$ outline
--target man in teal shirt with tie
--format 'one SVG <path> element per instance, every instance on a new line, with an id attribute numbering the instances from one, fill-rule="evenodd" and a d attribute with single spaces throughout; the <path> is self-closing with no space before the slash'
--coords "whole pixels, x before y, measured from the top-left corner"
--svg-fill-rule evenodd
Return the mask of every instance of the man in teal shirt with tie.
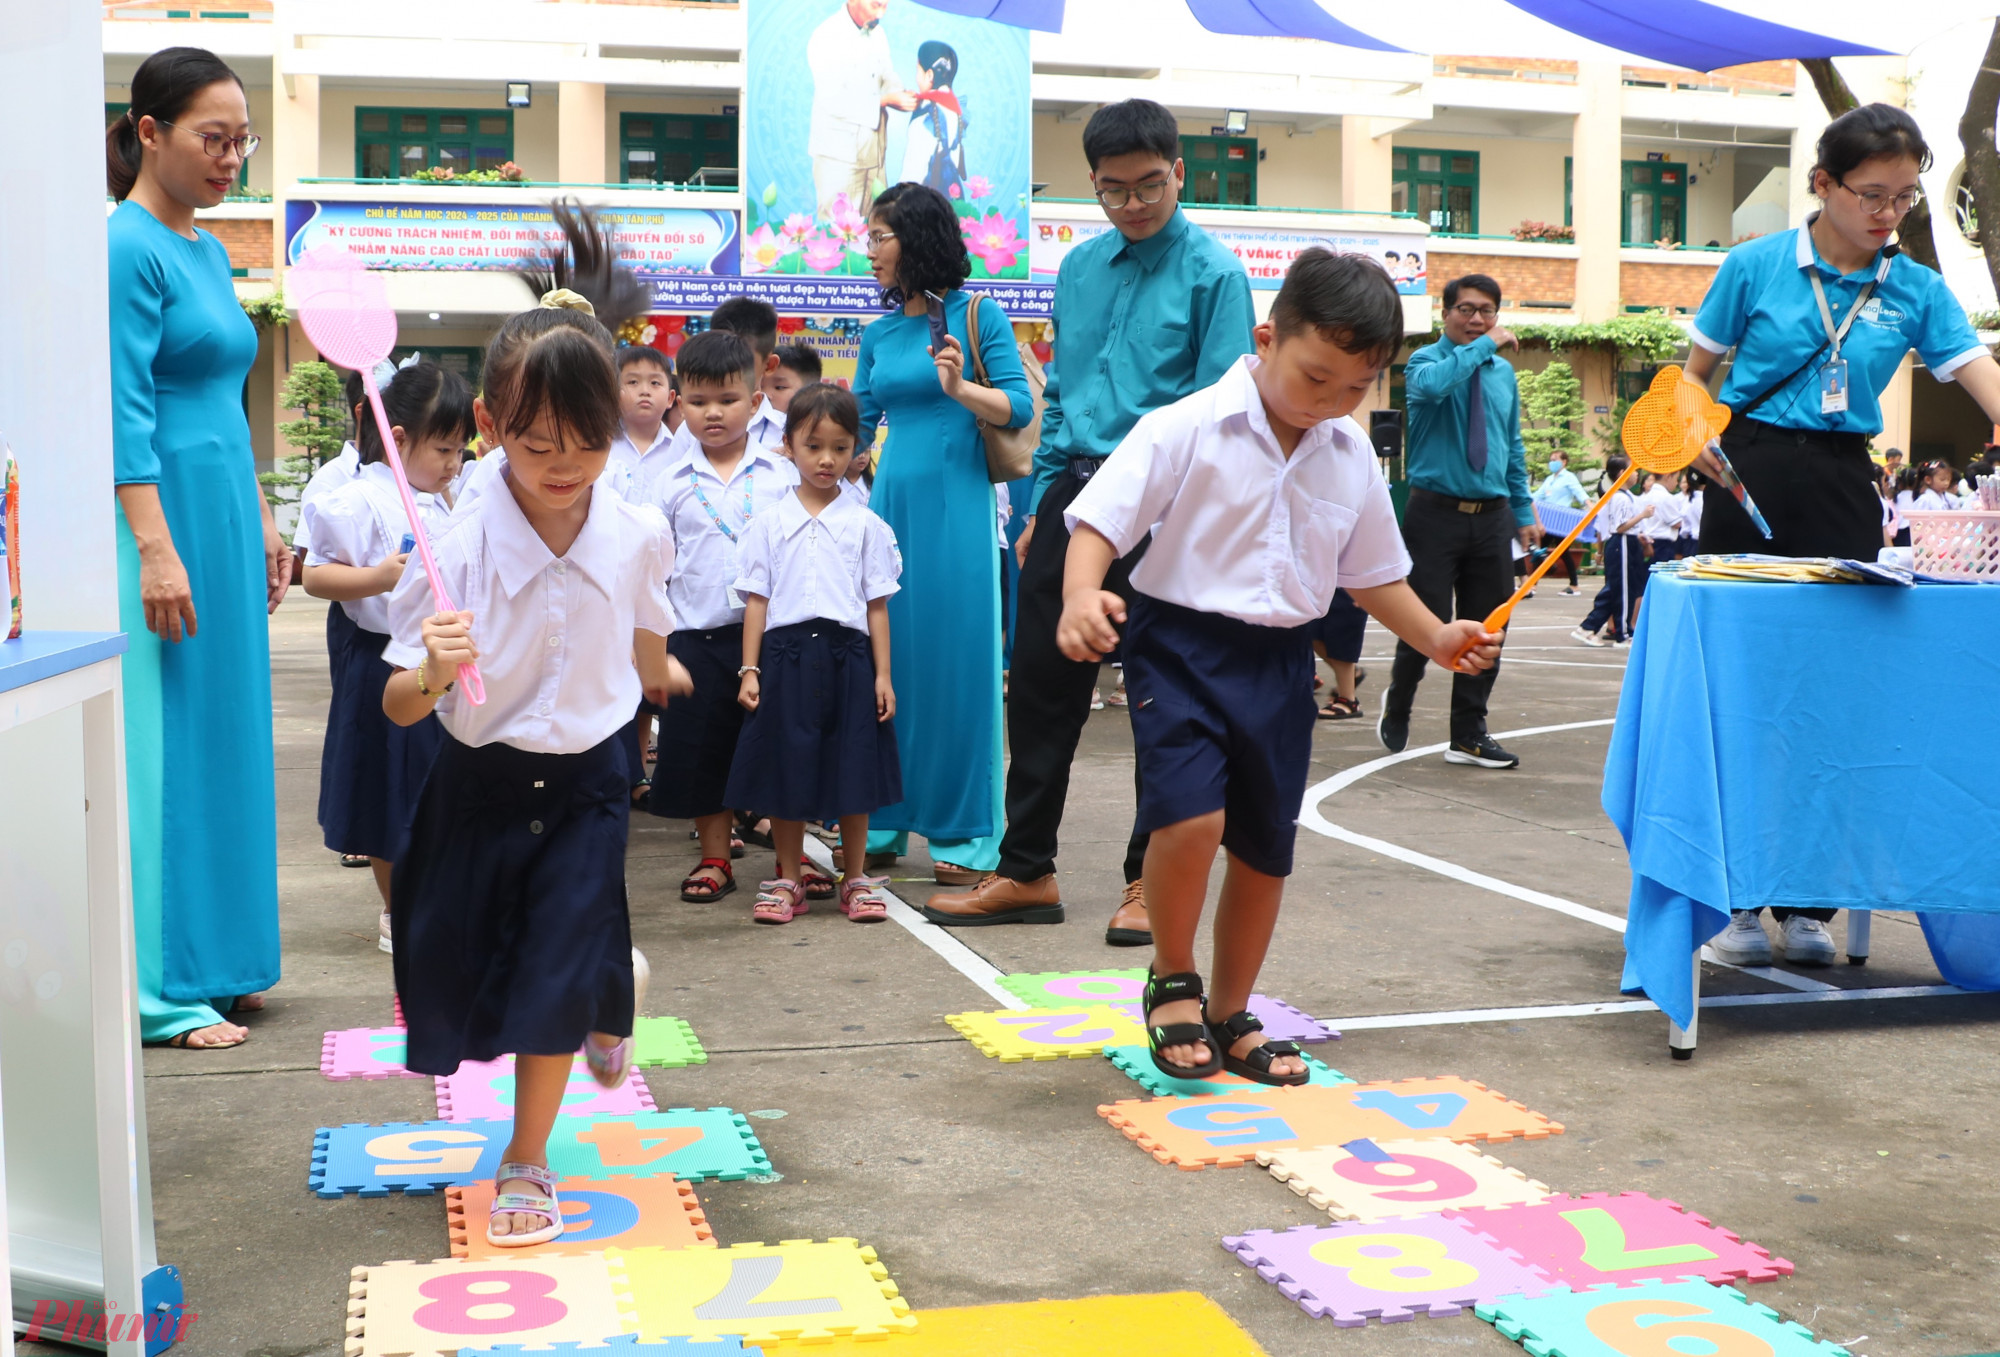
<path id="1" fill-rule="evenodd" d="M 1513 579 L 1511 541 L 1531 550 L 1538 536 L 1529 493 L 1516 376 L 1498 348 L 1517 345 L 1512 333 L 1498 323 L 1501 286 L 1489 276 L 1474 274 L 1450 281 L 1444 288 L 1443 338 L 1411 355 L 1404 373 L 1408 420 L 1406 472 L 1411 490 L 1401 529 L 1413 565 L 1407 582 L 1437 617 L 1483 618 L 1510 595 Z M 1515 768 L 1520 760 L 1493 741 L 1486 728 L 1487 703 L 1499 665 L 1478 676 L 1454 674 L 1447 762 L 1490 768 Z M 1428 660 L 1422 653 L 1399 641 L 1377 735 L 1392 753 L 1407 745 L 1412 704 Z"/>
<path id="2" fill-rule="evenodd" d="M 1055 878 L 1057 839 L 1073 759 L 1099 672 L 1097 663 L 1066 660 L 1054 644 L 1069 537 L 1063 511 L 1142 415 L 1212 385 L 1253 348 L 1254 311 L 1242 263 L 1178 210 L 1184 175 L 1177 122 L 1169 109 L 1147 99 L 1105 105 L 1088 122 L 1082 139 L 1096 195 L 1113 228 L 1072 248 L 1060 267 L 1054 301 L 1055 349 L 1026 529 L 1017 548 L 1022 560 L 1008 698 L 1009 767 L 1006 788 L 1007 823 L 998 871 L 970 892 L 934 895 L 922 912 L 935 923 L 959 925 L 1062 921 L 1062 897 Z M 1141 946 L 1152 943 L 1140 879 L 1147 836 L 1134 832 L 1125 857 L 1125 893 L 1105 932 L 1112 945 Z M 1144 553 L 1144 544 L 1114 565 L 1103 587 L 1131 600 L 1130 571 Z"/>

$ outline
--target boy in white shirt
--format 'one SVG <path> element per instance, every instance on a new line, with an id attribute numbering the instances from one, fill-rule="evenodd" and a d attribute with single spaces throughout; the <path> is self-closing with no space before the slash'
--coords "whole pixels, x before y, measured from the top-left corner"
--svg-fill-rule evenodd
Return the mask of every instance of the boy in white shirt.
<path id="1" fill-rule="evenodd" d="M 762 383 L 780 362 L 776 356 L 777 313 L 768 303 L 737 295 L 726 300 L 711 313 L 708 332 L 734 333 L 748 344 L 755 356 L 747 431 L 751 446 L 776 450 L 790 472 L 790 484 L 798 484 L 796 469 L 782 452 L 786 415 L 766 396 Z M 698 441 L 694 413 L 687 406 L 683 377 L 681 419 L 666 453 L 666 465 L 676 465 L 694 451 Z"/>
<path id="2" fill-rule="evenodd" d="M 1685 500 L 1680 494 L 1678 473 L 1667 474 L 1649 473 L 1645 479 L 1645 489 L 1638 501 L 1652 511 L 1640 531 L 1649 543 L 1651 556 L 1654 561 L 1670 561 L 1676 558 Z"/>
<path id="3" fill-rule="evenodd" d="M 1645 553 L 1647 541 L 1639 531 L 1655 513 L 1655 506 L 1644 504 L 1628 490 L 1622 488 L 1610 497 L 1598 516 L 1605 580 L 1586 619 L 1570 636 L 1586 645 L 1598 648 L 1627 642 L 1649 567 Z M 1630 465 L 1625 453 L 1615 453 L 1606 461 L 1605 474 L 1616 479 Z"/>
<path id="4" fill-rule="evenodd" d="M 1136 593 L 1123 643 L 1135 745 L 1142 772 L 1138 830 L 1151 833 L 1143 877 L 1156 945 L 1144 1002 L 1153 1062 L 1175 1078 L 1202 1078 L 1224 1069 L 1263 1084 L 1304 1084 L 1308 1074 L 1295 1044 L 1267 1041 L 1246 1006 L 1275 925 L 1306 784 L 1314 726 L 1312 633 L 1340 586 L 1380 622 L 1442 665 L 1473 673 L 1497 662 L 1500 640 L 1473 621 L 1441 622 L 1405 583 L 1410 566 L 1367 432 L 1349 417 L 1403 341 L 1402 311 L 1393 282 L 1374 260 L 1312 248 L 1297 257 L 1265 323 L 1255 327 L 1256 357 L 1244 359 L 1215 385 L 1143 417 L 1065 512 L 1071 531 L 1057 644 L 1072 660 L 1100 659 L 1120 642 L 1110 619 L 1125 620 L 1126 603 L 1101 587 L 1109 566 L 1152 531 L 1153 545 L 1131 578 Z M 1222 1019 L 1211 1018 L 1194 960 L 1195 935 L 1217 846 L 1229 850 L 1215 930 L 1214 987 Z"/>
<path id="5" fill-rule="evenodd" d="M 693 820 L 702 845 L 699 865 L 681 883 L 681 897 L 690 902 L 714 901 L 736 890 L 731 855 L 732 814 L 723 797 L 745 714 L 736 699 L 742 652 L 743 599 L 734 591 L 740 546 L 752 520 L 768 511 L 797 481 L 791 460 L 750 439 L 756 362 L 753 349 L 735 333 L 712 329 L 691 337 L 680 349 L 678 365 L 690 448 L 650 481 L 651 500 L 667 517 L 676 553 L 667 593 L 679 625 L 668 648 L 693 677 L 694 692 L 661 710 L 658 759 L 646 805 L 658 816 Z M 814 899 L 830 898 L 833 882 L 815 871 L 803 883 Z"/>
<path id="6" fill-rule="evenodd" d="M 620 429 L 614 437 L 606 470 L 599 483 L 609 485 L 633 503 L 649 502 L 652 478 L 666 465 L 673 431 L 667 427 L 667 414 L 677 401 L 671 382 L 671 364 L 666 355 L 648 345 L 627 345 L 618 350 L 621 416 Z"/>

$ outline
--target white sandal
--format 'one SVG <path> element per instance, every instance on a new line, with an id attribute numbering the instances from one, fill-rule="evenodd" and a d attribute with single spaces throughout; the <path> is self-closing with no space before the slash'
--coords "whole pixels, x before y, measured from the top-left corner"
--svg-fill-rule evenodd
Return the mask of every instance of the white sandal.
<path id="1" fill-rule="evenodd" d="M 515 1179 L 529 1181 L 543 1190 L 539 1193 L 496 1193 L 489 1211 L 489 1221 L 485 1237 L 489 1245 L 502 1248 L 520 1248 L 545 1243 L 560 1237 L 565 1229 L 559 1201 L 555 1197 L 556 1178 L 552 1171 L 543 1167 L 519 1162 L 505 1162 L 500 1165 L 495 1177 L 495 1184 Z M 541 1228 L 524 1233 L 494 1234 L 492 1226 L 493 1216 L 510 1213 L 525 1213 L 543 1216 L 547 1223 Z"/>

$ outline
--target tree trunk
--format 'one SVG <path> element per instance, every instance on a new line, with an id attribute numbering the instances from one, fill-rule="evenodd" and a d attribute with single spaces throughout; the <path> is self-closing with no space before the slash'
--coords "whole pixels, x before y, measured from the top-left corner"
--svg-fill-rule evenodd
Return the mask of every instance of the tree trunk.
<path id="1" fill-rule="evenodd" d="M 1965 183 L 1970 190 L 1981 224 L 1981 248 L 1990 274 L 2000 291 L 2000 151 L 1996 151 L 1995 127 L 1996 115 L 2000 115 L 2000 20 L 1996 22 L 1959 124 L 1959 136 L 1965 152 Z"/>
<path id="2" fill-rule="evenodd" d="M 1859 106 L 1859 101 L 1830 58 L 1814 58 L 1801 60 L 1829 116 L 1834 119 Z M 1925 202 L 1916 205 L 1904 218 L 1898 229 L 1898 239 L 1903 252 L 1913 260 L 1935 271 L 1940 269 L 1932 229 L 1932 220 L 1929 203 Z"/>

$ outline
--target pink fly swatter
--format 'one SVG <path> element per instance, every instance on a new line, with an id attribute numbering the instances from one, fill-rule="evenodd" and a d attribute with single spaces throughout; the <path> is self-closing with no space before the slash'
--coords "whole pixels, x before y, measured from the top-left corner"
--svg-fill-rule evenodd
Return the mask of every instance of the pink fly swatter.
<path id="1" fill-rule="evenodd" d="M 397 321 L 380 278 L 369 272 L 341 245 L 325 244 L 307 251 L 286 273 L 285 287 L 311 342 L 325 358 L 361 373 L 367 396 L 439 612 L 456 612 L 438 571 L 373 373 L 375 366 L 390 354 L 397 336 Z M 457 676 L 470 702 L 477 706 L 485 702 L 483 683 L 475 665 L 464 665 Z"/>

